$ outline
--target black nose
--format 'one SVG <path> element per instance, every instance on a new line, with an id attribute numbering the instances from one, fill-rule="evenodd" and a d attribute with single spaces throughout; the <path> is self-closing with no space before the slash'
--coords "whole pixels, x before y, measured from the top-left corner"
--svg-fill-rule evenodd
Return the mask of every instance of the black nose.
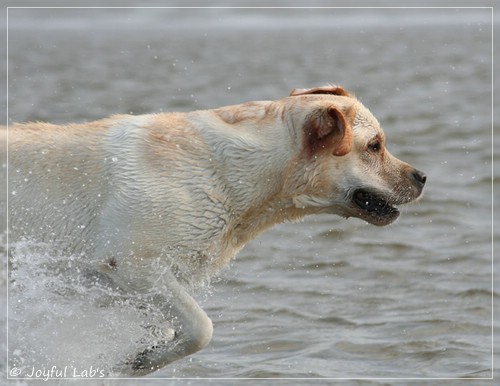
<path id="1" fill-rule="evenodd" d="M 418 170 L 416 170 L 413 172 L 413 176 L 416 181 L 423 185 L 426 183 L 426 179 L 427 179 L 426 175 L 422 172 Z"/>

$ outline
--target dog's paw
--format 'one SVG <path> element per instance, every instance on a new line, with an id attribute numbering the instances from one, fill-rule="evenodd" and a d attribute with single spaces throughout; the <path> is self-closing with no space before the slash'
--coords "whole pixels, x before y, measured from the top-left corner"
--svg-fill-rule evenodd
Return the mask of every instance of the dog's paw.
<path id="1" fill-rule="evenodd" d="M 147 349 L 137 354 L 133 360 L 128 364 L 130 367 L 132 375 L 136 375 L 138 376 L 147 374 L 156 370 L 160 367 L 159 366 L 154 359 L 155 355 L 155 351 L 161 348 L 158 346 L 154 346 Z"/>
<path id="2" fill-rule="evenodd" d="M 174 329 L 170 328 L 164 328 L 156 326 L 147 326 L 148 334 L 148 338 L 143 340 L 141 346 L 146 347 L 137 353 L 130 356 L 116 368 L 116 372 L 130 376 L 143 376 L 162 368 L 165 364 L 164 353 L 170 351 L 169 346 L 175 345 L 174 341 L 177 335 Z M 146 341 L 152 342 L 147 345 Z"/>

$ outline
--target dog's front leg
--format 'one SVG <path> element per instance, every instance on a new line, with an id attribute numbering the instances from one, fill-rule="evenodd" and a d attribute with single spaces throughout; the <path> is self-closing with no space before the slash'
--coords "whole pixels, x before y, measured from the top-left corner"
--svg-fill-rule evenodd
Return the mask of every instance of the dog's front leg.
<path id="1" fill-rule="evenodd" d="M 199 306 L 192 297 L 182 290 L 183 293 L 168 302 L 168 312 L 171 319 L 171 327 L 165 328 L 160 326 L 158 332 L 153 335 L 161 339 L 150 344 L 148 348 L 138 353 L 132 360 L 128 362 L 129 368 L 126 372 L 131 375 L 145 375 L 161 368 L 174 361 L 194 353 L 205 347 L 210 341 L 212 336 L 213 330 L 212 322 L 206 314 Z M 158 296 L 154 296 L 154 303 L 165 301 L 166 299 Z"/>
<path id="2" fill-rule="evenodd" d="M 194 353 L 205 347 L 211 341 L 213 330 L 212 321 L 200 307 L 197 303 L 179 283 L 170 271 L 161 273 L 154 286 L 149 289 L 141 284 L 141 290 L 131 289 L 129 280 L 126 286 L 128 291 L 133 291 L 140 299 L 141 303 L 146 302 L 148 308 L 158 308 L 165 317 L 165 325 L 156 326 L 149 326 L 148 336 L 141 344 L 146 344 L 146 348 L 142 347 L 135 353 L 126 357 L 124 361 L 116 370 L 125 375 L 140 376 L 148 374 L 157 370 L 172 362 Z M 114 281 L 119 285 L 122 280 L 116 275 L 110 274 Z M 157 292 L 152 294 L 151 290 Z"/>

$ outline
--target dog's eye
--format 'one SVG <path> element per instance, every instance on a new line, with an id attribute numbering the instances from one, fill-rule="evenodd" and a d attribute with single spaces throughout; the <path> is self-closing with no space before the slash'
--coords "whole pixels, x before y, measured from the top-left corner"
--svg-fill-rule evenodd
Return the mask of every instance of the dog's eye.
<path id="1" fill-rule="evenodd" d="M 376 153 L 380 151 L 381 149 L 381 145 L 380 141 L 376 141 L 371 143 L 368 145 L 369 150 Z"/>

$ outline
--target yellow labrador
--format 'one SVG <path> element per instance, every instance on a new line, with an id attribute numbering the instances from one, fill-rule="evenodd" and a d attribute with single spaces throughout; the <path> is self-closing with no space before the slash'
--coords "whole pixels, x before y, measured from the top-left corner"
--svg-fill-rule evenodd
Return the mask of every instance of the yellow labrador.
<path id="1" fill-rule="evenodd" d="M 9 215 L 12 241 L 25 237 L 58 246 L 59 250 L 94 260 L 95 266 L 125 293 L 140 294 L 153 306 L 163 309 L 171 329 L 155 326 L 159 336 L 169 336 L 160 344 L 156 343 L 127 356 L 119 371 L 125 374 L 144 375 L 201 349 L 210 342 L 213 330 L 211 321 L 189 293 L 193 285 L 206 280 L 229 262 L 245 244 L 274 224 L 299 219 L 309 214 L 326 213 L 359 218 L 376 225 L 387 225 L 400 215 L 396 206 L 414 201 L 421 195 L 426 179 L 423 173 L 392 156 L 385 148 L 385 137 L 376 119 L 355 97 L 341 87 L 323 87 L 307 90 L 295 89 L 289 97 L 274 101 L 260 101 L 208 110 L 185 113 L 166 113 L 136 116 L 120 115 L 89 123 L 59 126 L 45 123 L 16 124 L 9 128 Z"/>

